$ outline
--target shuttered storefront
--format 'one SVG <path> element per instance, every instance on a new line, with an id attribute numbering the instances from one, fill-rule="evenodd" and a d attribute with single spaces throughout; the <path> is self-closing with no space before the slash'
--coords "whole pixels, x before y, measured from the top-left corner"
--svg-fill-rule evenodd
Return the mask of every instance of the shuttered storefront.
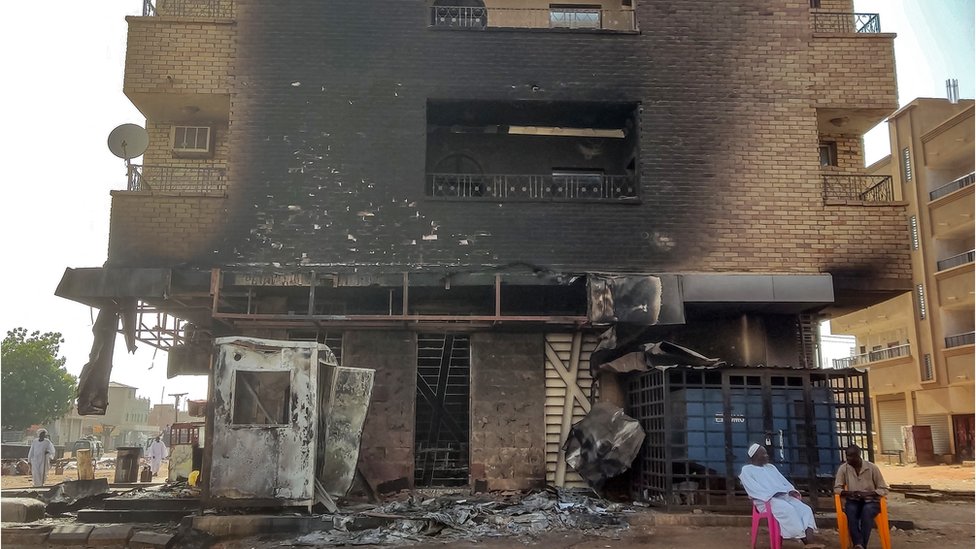
<path id="1" fill-rule="evenodd" d="M 930 427 L 931 431 L 933 447 L 933 453 L 938 456 L 950 453 L 950 436 L 949 421 L 947 415 L 917 415 L 915 425 L 925 425 Z"/>
<path id="2" fill-rule="evenodd" d="M 901 430 L 901 426 L 910 425 L 907 416 L 904 399 L 899 400 L 885 401 L 878 401 L 879 425 L 879 430 L 882 451 L 887 451 L 904 450 L 904 442 Z"/>
<path id="3" fill-rule="evenodd" d="M 555 333 L 545 335 L 545 384 L 546 390 L 545 413 L 546 441 L 546 479 L 549 484 L 568 487 L 587 487 L 580 476 L 566 465 L 561 447 L 568 436 L 571 426 L 582 419 L 590 409 L 590 393 L 593 382 L 590 372 L 589 358 L 597 344 L 596 336 L 579 333 Z"/>

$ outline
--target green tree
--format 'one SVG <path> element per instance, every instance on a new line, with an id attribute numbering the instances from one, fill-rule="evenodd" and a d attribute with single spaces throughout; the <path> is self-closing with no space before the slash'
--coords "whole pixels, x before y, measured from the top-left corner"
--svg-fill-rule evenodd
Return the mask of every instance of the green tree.
<path id="1" fill-rule="evenodd" d="M 0 398 L 2 402 L 0 421 L 4 429 L 17 430 L 25 429 L 34 424 L 43 424 L 62 417 L 70 410 L 76 391 L 76 378 L 64 369 L 66 358 L 58 356 L 60 345 L 63 341 L 61 334 L 56 332 L 41 333 L 37 331 L 30 334 L 23 328 L 18 328 L 8 331 L 2 342 L 2 354 L 0 358 Z"/>

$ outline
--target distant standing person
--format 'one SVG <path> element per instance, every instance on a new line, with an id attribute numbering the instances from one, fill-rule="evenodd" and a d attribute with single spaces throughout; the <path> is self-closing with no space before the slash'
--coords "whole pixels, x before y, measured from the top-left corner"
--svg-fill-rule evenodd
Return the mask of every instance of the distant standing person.
<path id="1" fill-rule="evenodd" d="M 158 435 L 149 447 L 150 468 L 154 477 L 156 476 L 161 466 L 162 461 L 167 455 L 169 451 Z"/>
<path id="2" fill-rule="evenodd" d="M 844 499 L 844 512 L 847 517 L 850 536 L 854 549 L 863 549 L 867 546 L 875 518 L 880 512 L 880 498 L 888 494 L 888 487 L 879 469 L 876 465 L 861 458 L 861 450 L 857 445 L 852 445 L 845 450 L 846 461 L 838 468 L 833 490 Z"/>
<path id="3" fill-rule="evenodd" d="M 34 487 L 39 487 L 44 485 L 51 459 L 55 456 L 55 447 L 49 438 L 47 438 L 47 431 L 41 428 L 38 432 L 38 437 L 31 443 L 28 455 L 28 461 L 31 466 L 32 479 Z"/>
<path id="4" fill-rule="evenodd" d="M 796 489 L 779 471 L 775 466 L 769 463 L 767 450 L 759 444 L 752 444 L 748 450 L 750 462 L 742 468 L 739 477 L 743 487 L 760 512 L 765 512 L 765 503 L 768 501 L 772 508 L 772 513 L 779 524 L 782 539 L 799 539 L 807 549 L 821 548 L 825 546 L 814 537 L 817 531 L 813 510 L 800 499 L 800 494 Z"/>

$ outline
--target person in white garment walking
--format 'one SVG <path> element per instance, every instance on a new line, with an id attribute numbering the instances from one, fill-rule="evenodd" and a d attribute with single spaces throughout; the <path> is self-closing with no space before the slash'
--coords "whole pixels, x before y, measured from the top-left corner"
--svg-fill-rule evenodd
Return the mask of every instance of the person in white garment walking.
<path id="1" fill-rule="evenodd" d="M 28 461 L 31 467 L 32 480 L 34 487 L 39 487 L 44 485 L 50 464 L 50 460 L 54 458 L 56 449 L 51 440 L 47 438 L 47 431 L 44 429 L 39 429 L 37 438 L 31 442 L 30 448 L 28 454 Z"/>
<path id="2" fill-rule="evenodd" d="M 814 538 L 817 530 L 812 509 L 802 501 L 798 491 L 769 461 L 766 449 L 758 444 L 752 444 L 748 451 L 750 463 L 742 467 L 739 478 L 745 490 L 761 513 L 765 508 L 765 502 L 769 501 L 775 518 L 779 524 L 781 535 L 784 539 L 799 539 L 807 549 L 821 548 L 825 546 Z"/>
<path id="3" fill-rule="evenodd" d="M 153 476 L 155 477 L 159 471 L 163 459 L 167 456 L 168 452 L 167 448 L 158 435 L 150 446 L 149 451 L 150 466 Z"/>

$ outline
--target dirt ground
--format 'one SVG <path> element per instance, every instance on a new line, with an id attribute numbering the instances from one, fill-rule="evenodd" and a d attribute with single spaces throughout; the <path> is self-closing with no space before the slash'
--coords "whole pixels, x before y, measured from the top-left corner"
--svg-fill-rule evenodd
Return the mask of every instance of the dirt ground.
<path id="1" fill-rule="evenodd" d="M 930 485 L 933 489 L 946 490 L 974 490 L 974 479 L 976 479 L 976 470 L 973 466 L 951 465 L 944 465 L 925 467 L 920 467 L 913 465 L 889 465 L 883 462 L 877 464 L 888 484 L 903 484 Z"/>
<path id="2" fill-rule="evenodd" d="M 0 486 L 3 489 L 32 488 L 32 477 L 29 475 L 3 475 L 0 479 Z M 55 474 L 55 469 L 52 467 L 49 471 L 45 481 L 45 486 L 49 487 L 67 480 L 78 480 L 78 473 L 77 469 L 66 469 L 62 475 Z M 114 483 L 115 473 L 115 466 L 95 468 L 95 478 L 104 478 L 108 479 L 110 483 Z M 167 478 L 168 472 L 168 460 L 164 460 L 154 482 L 162 482 Z M 114 453 L 106 453 L 104 457 L 110 457 L 114 459 Z"/>

